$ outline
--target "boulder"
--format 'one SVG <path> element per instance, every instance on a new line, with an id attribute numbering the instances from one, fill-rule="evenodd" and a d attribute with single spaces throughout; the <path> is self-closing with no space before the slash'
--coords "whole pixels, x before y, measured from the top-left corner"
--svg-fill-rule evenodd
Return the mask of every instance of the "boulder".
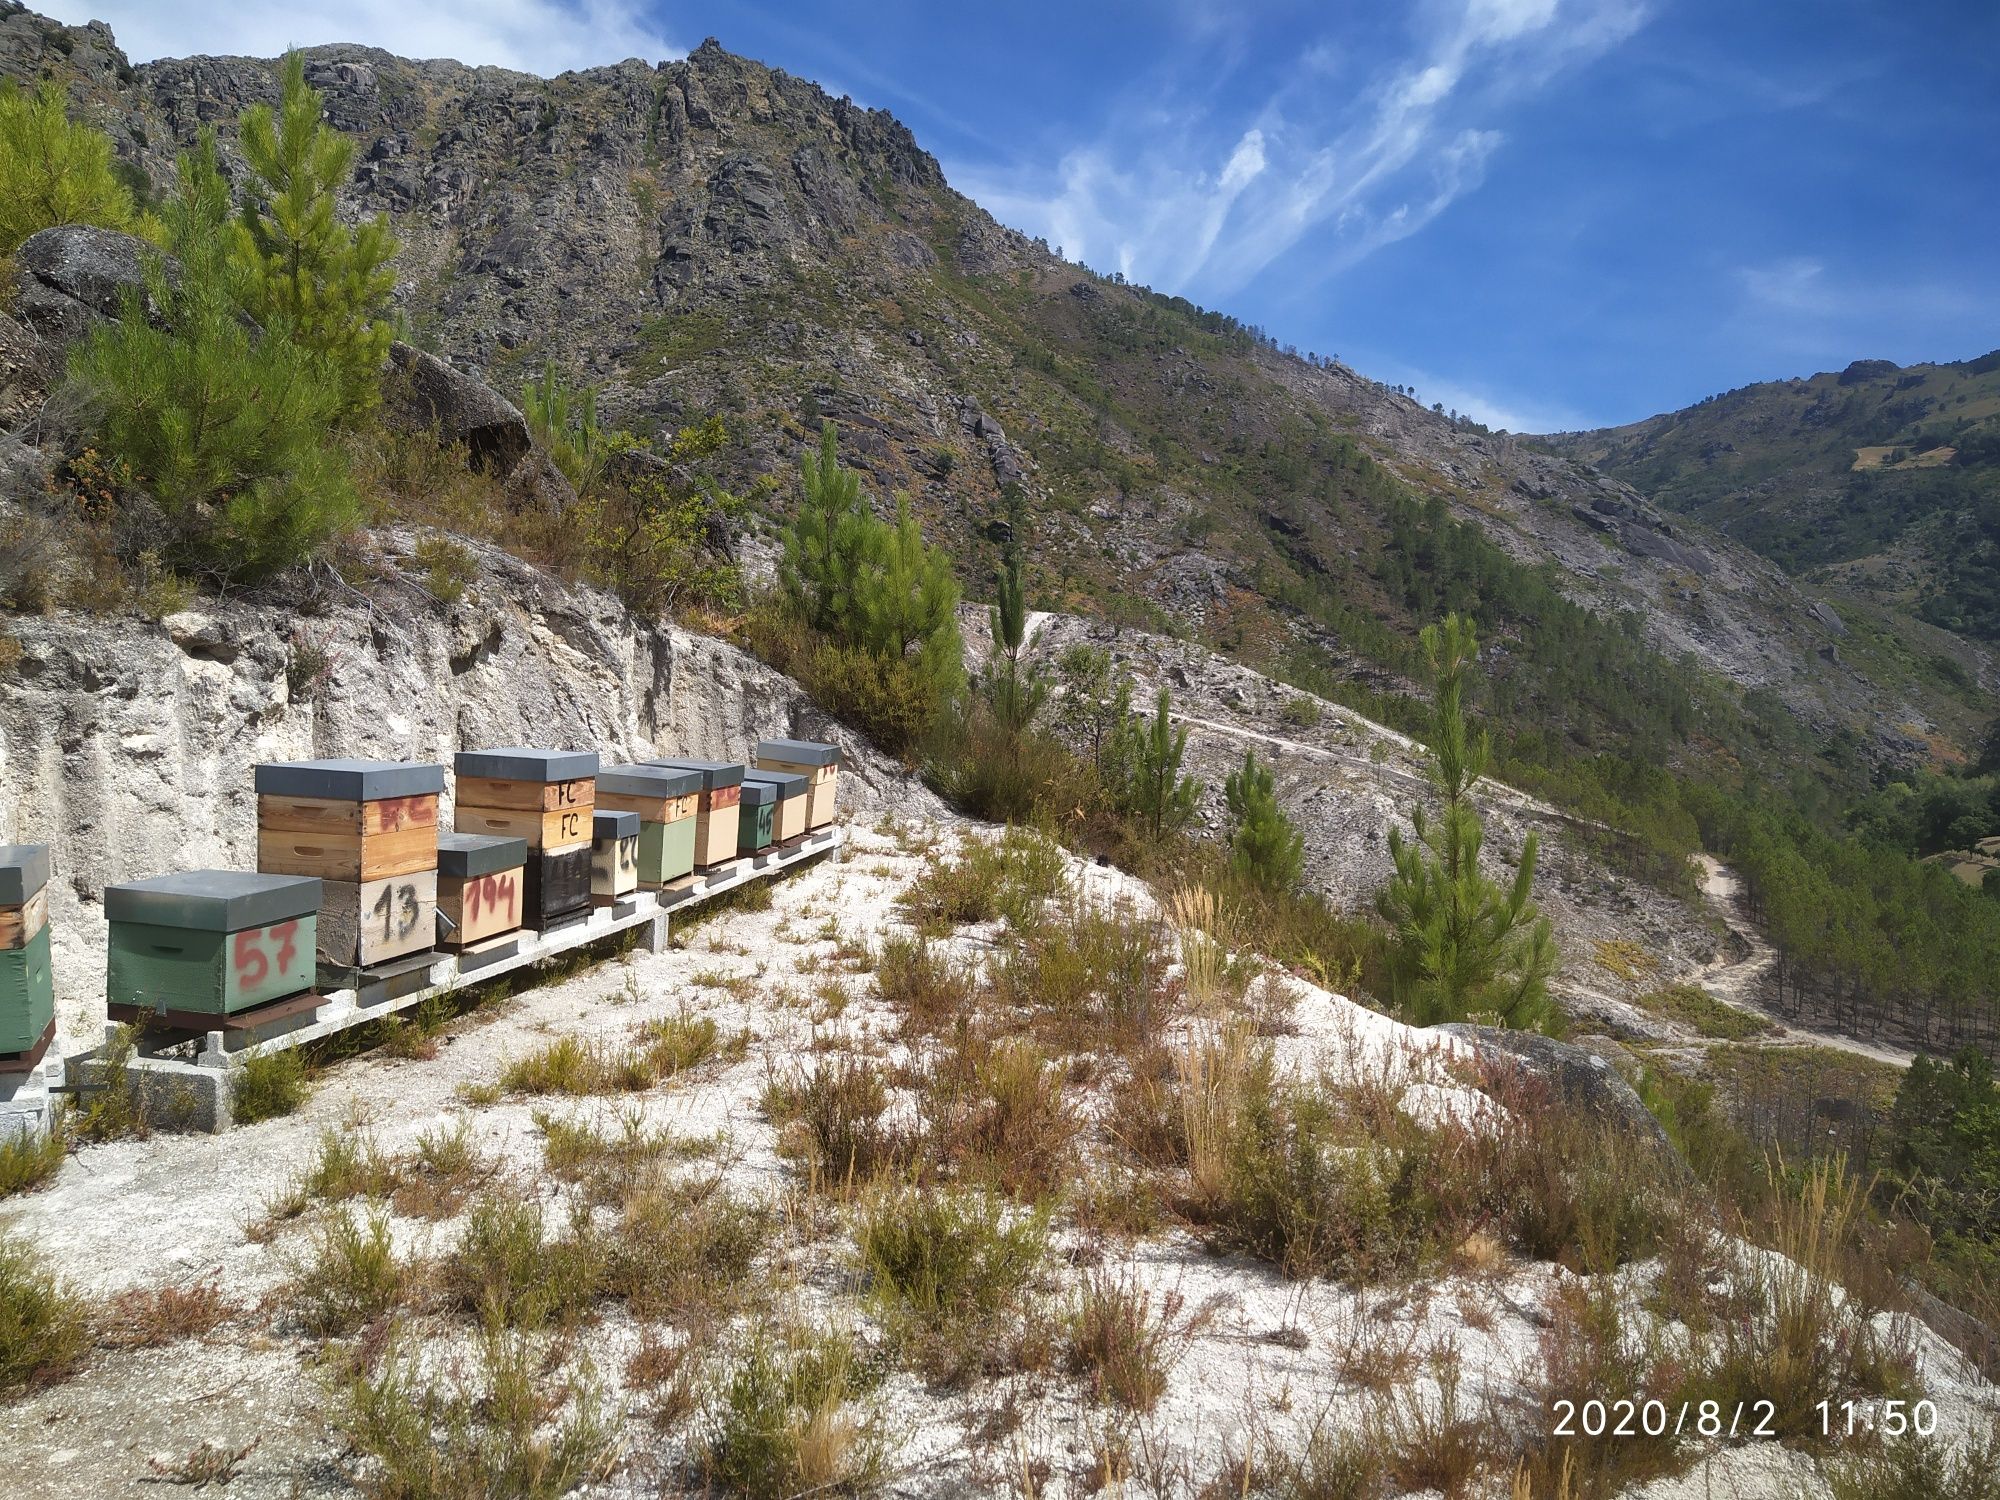
<path id="1" fill-rule="evenodd" d="M 1462 1023 L 1437 1026 L 1436 1031 L 1468 1041 L 1488 1069 L 1502 1073 L 1513 1071 L 1546 1085 L 1555 1105 L 1582 1113 L 1655 1144 L 1680 1161 L 1659 1121 L 1607 1060 L 1580 1047 L 1533 1032 Z"/>
<path id="2" fill-rule="evenodd" d="M 17 432 L 38 416 L 48 392 L 62 373 L 62 363 L 49 346 L 30 326 L 0 313 L 0 430 Z"/>
<path id="3" fill-rule="evenodd" d="M 441 445 L 464 443 L 474 467 L 506 477 L 528 456 L 534 444 L 526 419 L 520 410 L 485 383 L 437 357 L 398 340 L 391 345 L 390 362 L 400 376 L 385 383 L 384 415 L 391 425 L 406 432 L 434 432 Z"/>
<path id="4" fill-rule="evenodd" d="M 134 236 L 85 225 L 64 225 L 40 231 L 23 242 L 13 257 L 21 280 L 14 309 L 18 317 L 45 340 L 62 347 L 84 336 L 103 319 L 119 317 L 127 289 L 145 292 L 143 259 L 153 248 Z"/>

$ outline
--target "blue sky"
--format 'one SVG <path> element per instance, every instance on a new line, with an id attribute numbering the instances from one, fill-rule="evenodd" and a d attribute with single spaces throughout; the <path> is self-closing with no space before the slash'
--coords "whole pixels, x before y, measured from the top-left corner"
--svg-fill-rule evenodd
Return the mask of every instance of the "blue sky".
<path id="1" fill-rule="evenodd" d="M 712 33 L 729 47 L 898 114 L 943 164 L 950 180 L 1003 219 L 1089 263 L 1191 298 L 1496 424 L 1532 431 L 1628 421 L 1747 382 L 1840 367 L 1852 358 L 1959 359 L 2000 347 L 2000 5 L 1990 0 L 1465 0 L 1240 4 L 1195 0 L 1147 5 L 1022 3 L 974 8 L 904 0 L 799 5 L 621 0 L 301 0 L 219 0 L 200 8 L 102 0 L 48 8 L 65 19 L 105 16 L 136 59 L 208 51 L 264 53 L 336 38 L 547 72 L 630 56 L 673 57 Z"/>

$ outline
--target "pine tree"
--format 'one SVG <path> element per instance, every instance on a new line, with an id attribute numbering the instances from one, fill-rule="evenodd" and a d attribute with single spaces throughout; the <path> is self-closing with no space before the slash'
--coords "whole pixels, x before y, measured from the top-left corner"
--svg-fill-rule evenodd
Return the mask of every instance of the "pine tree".
<path id="1" fill-rule="evenodd" d="M 1539 847 L 1535 834 L 1527 835 L 1514 881 L 1506 888 L 1483 874 L 1478 865 L 1484 830 L 1470 795 L 1488 760 L 1489 746 L 1484 732 L 1470 729 L 1463 701 L 1467 678 L 1478 654 L 1472 624 L 1455 614 L 1421 631 L 1420 642 L 1431 669 L 1435 692 L 1427 776 L 1442 807 L 1435 818 L 1420 803 L 1411 810 L 1413 839 L 1392 828 L 1388 841 L 1395 872 L 1378 896 L 1378 910 L 1394 929 L 1391 965 L 1394 997 L 1412 1022 L 1426 1025 L 1478 1016 L 1523 1029 L 1539 1025 L 1548 1015 L 1547 981 L 1556 963 L 1549 923 L 1540 916 L 1530 896 Z"/>
<path id="2" fill-rule="evenodd" d="M 1231 839 L 1231 866 L 1240 876 L 1269 891 L 1289 891 L 1299 883 L 1303 870 L 1303 837 L 1277 804 L 1273 772 L 1257 763 L 1253 752 L 1246 750 L 1243 766 L 1225 780 L 1225 800 L 1235 825 Z"/>
<path id="3" fill-rule="evenodd" d="M 349 182 L 354 144 L 322 121 L 322 97 L 304 81 L 303 57 L 296 50 L 285 57 L 280 109 L 258 104 L 243 112 L 240 145 L 251 170 L 234 249 L 244 274 L 244 308 L 261 323 L 284 322 L 294 340 L 328 372 L 340 391 L 342 416 L 351 418 L 371 407 L 379 396 L 380 372 L 393 335 L 386 313 L 395 278 L 388 265 L 397 247 L 385 215 L 351 228 L 337 218 L 336 195 Z"/>
<path id="4" fill-rule="evenodd" d="M 1171 723 L 1169 689 L 1161 687 L 1152 716 L 1130 715 L 1118 730 L 1110 757 L 1120 784 L 1113 791 L 1121 810 L 1142 820 L 1156 838 L 1181 830 L 1192 820 L 1199 794 L 1199 782 L 1180 774 L 1187 740 L 1187 729 L 1175 730 Z"/>
<path id="5" fill-rule="evenodd" d="M 26 238 L 43 229 L 64 224 L 87 224 L 125 232 L 140 232 L 143 223 L 131 192 L 114 169 L 111 141 L 103 132 L 67 119 L 64 91 L 54 81 L 45 81 L 31 94 L 24 94 L 11 79 L 0 85 L 0 254 L 11 254 Z"/>
<path id="6" fill-rule="evenodd" d="M 592 493 L 614 453 L 640 445 L 630 433 L 600 428 L 596 414 L 597 388 L 590 384 L 574 386 L 563 376 L 553 361 L 546 362 L 539 377 L 523 385 L 522 411 L 532 433 L 581 497 Z"/>
<path id="7" fill-rule="evenodd" d="M 1009 543 L 997 581 L 997 602 L 989 612 L 996 659 L 988 674 L 987 696 L 1001 730 L 1016 741 L 1029 729 L 1047 698 L 1046 684 L 1033 672 L 1023 673 L 1020 657 L 1025 644 L 1027 610 L 1018 543 Z"/>
<path id="8" fill-rule="evenodd" d="M 877 560 L 864 569 L 857 583 L 858 629 L 848 627 L 847 636 L 888 661 L 905 663 L 941 704 L 956 694 L 964 675 L 963 650 L 957 622 L 958 587 L 946 555 L 925 542 L 906 495 L 897 495 L 897 522 L 891 527 L 870 519 L 880 538 L 863 550 Z"/>
<path id="9" fill-rule="evenodd" d="M 207 132 L 179 161 L 177 193 L 163 208 L 164 235 L 181 269 L 171 280 L 157 255 L 146 264 L 146 296 L 128 289 L 121 319 L 102 325 L 72 351 L 70 369 L 104 450 L 124 460 L 157 501 L 168 524 L 158 549 L 170 565 L 220 578 L 251 578 L 292 565 L 359 520 L 359 507 L 344 465 L 325 435 L 340 409 L 340 388 L 295 342 L 281 317 L 260 332 L 246 325 L 240 311 L 241 267 L 231 257 L 230 194 L 216 160 L 213 136 Z M 148 316 L 148 302 L 161 313 L 157 321 Z"/>
<path id="10" fill-rule="evenodd" d="M 792 522 L 783 533 L 778 574 L 780 591 L 789 606 L 810 629 L 828 634 L 841 634 L 857 612 L 856 591 L 865 573 L 876 563 L 881 531 L 862 494 L 859 477 L 839 463 L 837 430 L 832 422 L 823 424 L 819 452 L 804 455 L 801 466 L 801 500 Z"/>

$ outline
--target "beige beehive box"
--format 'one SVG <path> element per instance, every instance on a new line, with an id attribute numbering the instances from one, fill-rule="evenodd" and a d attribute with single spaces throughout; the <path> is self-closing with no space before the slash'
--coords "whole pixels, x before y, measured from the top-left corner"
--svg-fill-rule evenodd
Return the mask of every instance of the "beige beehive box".
<path id="1" fill-rule="evenodd" d="M 803 775 L 807 780 L 806 826 L 814 829 L 830 825 L 834 816 L 840 755 L 838 748 L 826 743 L 785 739 L 761 740 L 755 748 L 754 763 L 757 769 Z"/>

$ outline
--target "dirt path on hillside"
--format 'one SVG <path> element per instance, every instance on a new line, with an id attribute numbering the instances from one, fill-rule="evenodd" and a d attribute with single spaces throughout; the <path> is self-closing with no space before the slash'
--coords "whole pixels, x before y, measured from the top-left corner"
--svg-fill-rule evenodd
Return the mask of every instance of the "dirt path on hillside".
<path id="1" fill-rule="evenodd" d="M 1909 1051 L 1859 1040 L 1839 1032 L 1797 1026 L 1776 1015 L 1764 999 L 1764 981 L 1776 961 L 1776 953 L 1745 909 L 1741 880 L 1732 869 L 1705 852 L 1696 856 L 1702 871 L 1702 888 L 1705 899 L 1727 928 L 1728 939 L 1722 950 L 1693 974 L 1689 981 L 1729 1004 L 1767 1018 L 1778 1030 L 1765 1040 L 1781 1044 L 1825 1046 L 1899 1067 L 1907 1066 L 1914 1055 Z"/>

